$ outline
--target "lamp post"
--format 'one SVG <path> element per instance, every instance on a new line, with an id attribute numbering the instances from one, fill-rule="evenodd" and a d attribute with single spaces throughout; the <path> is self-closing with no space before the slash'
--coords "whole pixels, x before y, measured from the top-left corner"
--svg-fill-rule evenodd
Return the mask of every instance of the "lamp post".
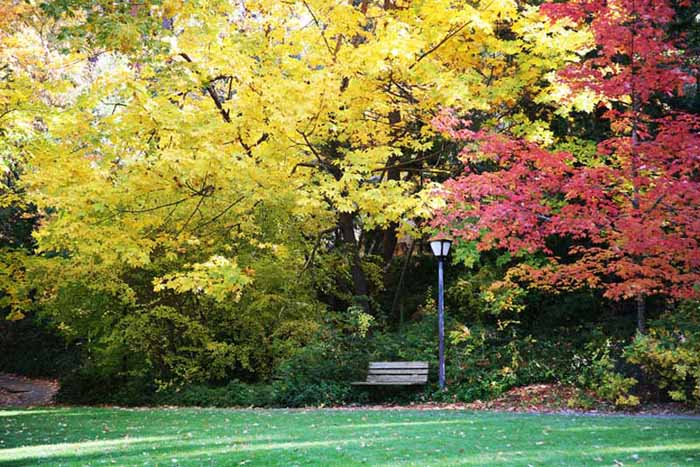
<path id="1" fill-rule="evenodd" d="M 449 252 L 452 240 L 441 238 L 430 241 L 430 245 L 433 253 L 438 259 L 438 320 L 439 342 L 439 386 L 441 390 L 445 388 L 445 371 L 444 338 L 444 275 L 443 271 L 444 267 L 444 262 Z"/>

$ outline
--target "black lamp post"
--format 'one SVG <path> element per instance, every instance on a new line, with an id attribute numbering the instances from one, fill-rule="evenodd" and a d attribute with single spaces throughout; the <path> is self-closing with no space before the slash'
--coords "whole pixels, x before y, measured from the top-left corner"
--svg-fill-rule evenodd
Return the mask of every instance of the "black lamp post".
<path id="1" fill-rule="evenodd" d="M 443 272 L 444 266 L 444 262 L 449 253 L 450 248 L 452 241 L 444 238 L 431 240 L 430 244 L 432 251 L 438 260 L 438 310 L 439 344 L 439 385 L 440 389 L 444 389 L 445 385 L 445 371 L 444 338 L 444 276 Z"/>

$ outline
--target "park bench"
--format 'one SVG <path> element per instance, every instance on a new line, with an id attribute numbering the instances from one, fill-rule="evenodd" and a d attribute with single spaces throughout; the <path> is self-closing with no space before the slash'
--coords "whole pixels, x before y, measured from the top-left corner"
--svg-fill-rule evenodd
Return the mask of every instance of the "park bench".
<path id="1" fill-rule="evenodd" d="M 428 362 L 417 362 L 370 362 L 366 381 L 354 382 L 352 384 L 358 386 L 368 386 L 391 385 L 397 386 L 406 385 L 419 385 L 427 383 L 428 375 Z"/>

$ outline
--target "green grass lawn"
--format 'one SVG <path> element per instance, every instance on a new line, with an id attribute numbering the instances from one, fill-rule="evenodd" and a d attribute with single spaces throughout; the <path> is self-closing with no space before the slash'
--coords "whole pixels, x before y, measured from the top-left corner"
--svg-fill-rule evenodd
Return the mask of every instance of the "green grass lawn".
<path id="1" fill-rule="evenodd" d="M 482 413 L 455 411 L 343 411 L 321 410 L 301 411 L 267 410 L 50 408 L 29 410 L 0 410 L 0 465 L 101 465 L 309 465 L 545 465 L 700 465 L 700 420 L 612 416 L 570 416 Z"/>

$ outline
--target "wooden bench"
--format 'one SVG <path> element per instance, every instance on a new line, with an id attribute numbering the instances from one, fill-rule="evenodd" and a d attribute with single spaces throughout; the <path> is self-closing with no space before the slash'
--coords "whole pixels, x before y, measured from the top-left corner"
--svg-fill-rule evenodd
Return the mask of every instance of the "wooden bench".
<path id="1" fill-rule="evenodd" d="M 354 382 L 351 385 L 364 386 L 389 385 L 419 385 L 427 383 L 428 375 L 428 362 L 370 362 L 366 381 Z"/>

